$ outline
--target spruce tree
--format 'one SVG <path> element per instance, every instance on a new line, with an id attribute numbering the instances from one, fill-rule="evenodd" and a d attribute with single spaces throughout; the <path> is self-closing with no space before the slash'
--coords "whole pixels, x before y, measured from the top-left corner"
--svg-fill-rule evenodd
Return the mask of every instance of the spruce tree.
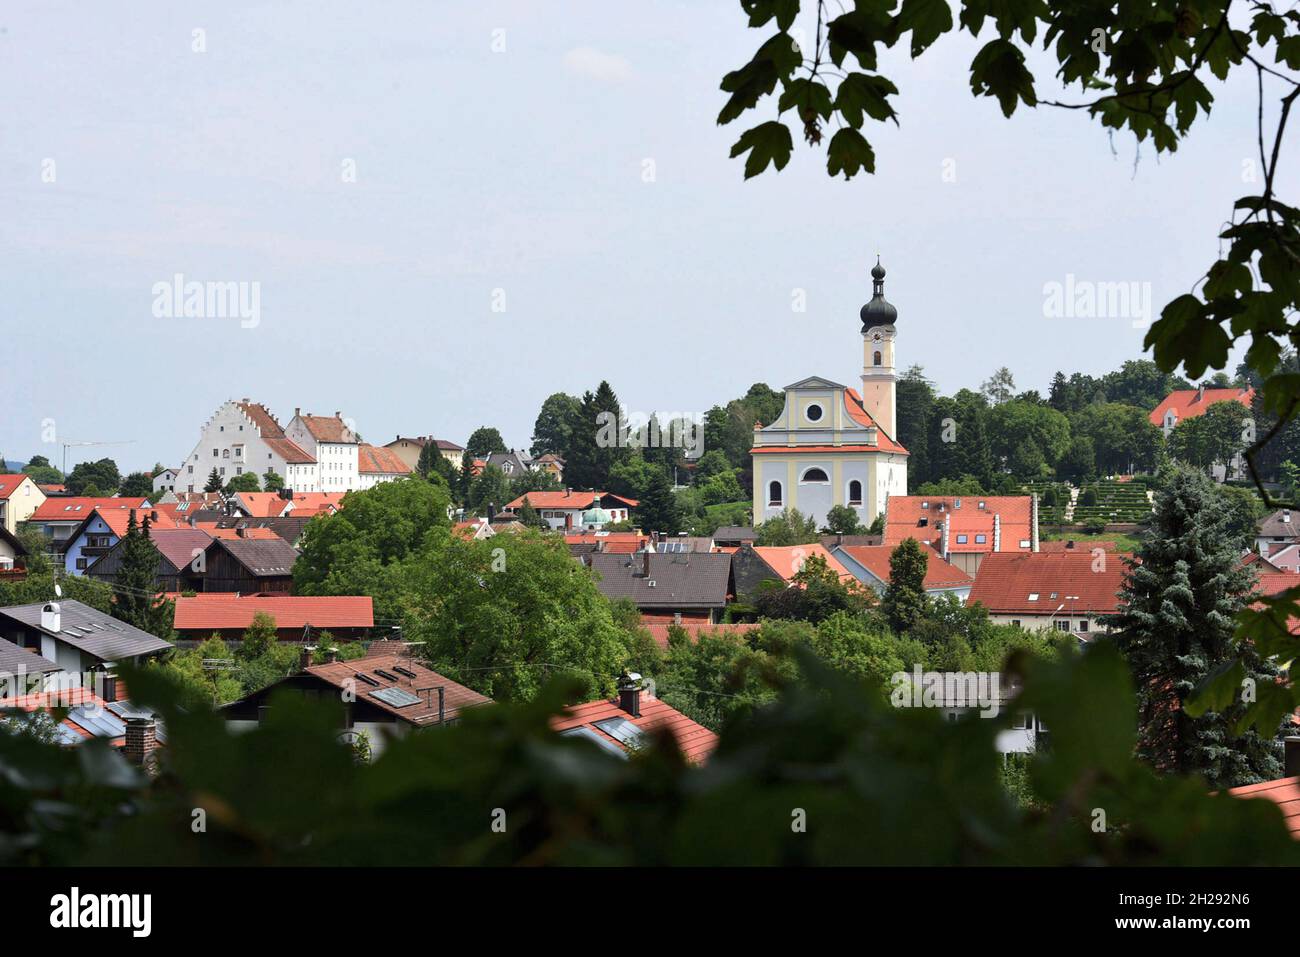
<path id="1" fill-rule="evenodd" d="M 570 447 L 565 466 L 566 484 L 575 489 L 606 490 L 612 466 L 630 456 L 626 446 L 619 400 L 608 382 L 602 380 L 595 393 L 589 392 L 584 394 L 578 417 L 570 437 Z"/>
<path id="2" fill-rule="evenodd" d="M 136 523 L 135 510 L 129 513 L 127 530 L 120 547 L 121 564 L 114 579 L 112 615 L 118 619 L 150 633 L 163 637 L 171 631 L 171 605 L 156 598 L 158 571 L 161 555 L 151 541 L 148 517 L 141 526 Z"/>
<path id="3" fill-rule="evenodd" d="M 1248 676 L 1257 684 L 1276 680 L 1276 669 L 1249 645 L 1236 639 L 1234 617 L 1248 601 L 1254 586 L 1254 573 L 1239 562 L 1247 541 L 1231 529 L 1232 504 L 1206 476 L 1182 465 L 1165 468 L 1153 518 L 1134 560 L 1129 560 L 1121 597 L 1122 611 L 1103 620 L 1111 630 L 1109 635 L 1127 659 L 1137 687 L 1139 711 L 1138 755 L 1161 772 L 1204 775 L 1210 787 L 1223 789 L 1278 778 L 1282 774 L 1277 745 L 1252 730 L 1237 738 L 1230 730 L 1245 708 L 1239 699 L 1224 711 L 1193 718 L 1182 707 L 1199 683 L 1224 663 L 1241 658 Z M 1115 559 L 1099 554 L 1098 561 Z"/>
<path id="4" fill-rule="evenodd" d="M 661 469 L 653 469 L 643 495 L 635 511 L 636 518 L 643 531 L 660 531 L 674 536 L 679 530 L 682 523 L 681 511 L 666 475 Z"/>
<path id="5" fill-rule="evenodd" d="M 890 581 L 880 607 L 896 634 L 904 634 L 924 613 L 928 603 L 924 583 L 925 576 L 928 568 L 928 555 L 915 538 L 907 538 L 894 549 L 890 556 Z"/>
<path id="6" fill-rule="evenodd" d="M 211 471 L 207 480 L 204 490 L 207 493 L 219 492 L 222 488 L 224 483 L 216 466 L 214 466 Z"/>

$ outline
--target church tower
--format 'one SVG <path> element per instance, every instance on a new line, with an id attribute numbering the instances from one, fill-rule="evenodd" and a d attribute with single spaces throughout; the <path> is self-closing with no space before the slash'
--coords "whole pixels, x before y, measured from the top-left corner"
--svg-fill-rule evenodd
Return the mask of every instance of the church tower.
<path id="1" fill-rule="evenodd" d="M 884 299 L 884 279 L 886 272 L 877 258 L 877 263 L 871 271 L 873 282 L 873 298 L 859 311 L 862 322 L 861 332 L 864 340 L 864 364 L 862 378 L 862 396 L 865 409 L 891 439 L 896 439 L 896 381 L 895 346 L 897 309 Z"/>

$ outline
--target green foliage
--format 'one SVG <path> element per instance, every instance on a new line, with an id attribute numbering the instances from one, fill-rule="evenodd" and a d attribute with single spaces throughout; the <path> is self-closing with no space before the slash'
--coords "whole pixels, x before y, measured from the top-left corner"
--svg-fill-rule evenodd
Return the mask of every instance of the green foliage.
<path id="1" fill-rule="evenodd" d="M 606 490 L 614 467 L 628 458 L 630 451 L 623 443 L 626 437 L 622 432 L 620 416 L 622 410 L 617 396 L 607 381 L 602 381 L 595 392 L 585 392 L 571 431 L 569 453 L 566 457 L 565 472 L 565 484 L 576 489 Z"/>
<path id="2" fill-rule="evenodd" d="M 260 490 L 260 483 L 258 475 L 254 472 L 245 472 L 230 478 L 222 490 L 228 495 L 244 492 L 256 492 Z"/>
<path id="3" fill-rule="evenodd" d="M 1249 410 L 1234 401 L 1214 403 L 1200 415 L 1179 421 L 1168 438 L 1169 455 L 1180 461 L 1204 470 L 1216 463 L 1227 463 L 1246 445 L 1245 438 L 1248 431 L 1253 429 Z"/>
<path id="4" fill-rule="evenodd" d="M 467 441 L 464 453 L 464 458 L 471 461 L 476 458 L 485 459 L 492 453 L 504 453 L 509 451 L 499 431 L 493 427 L 481 426 L 472 433 Z"/>
<path id="5" fill-rule="evenodd" d="M 146 517 L 141 525 L 136 524 L 135 510 L 130 511 L 126 533 L 121 544 L 119 568 L 113 582 L 113 600 L 111 612 L 114 617 L 149 633 L 164 638 L 171 638 L 174 603 L 157 597 L 157 574 L 162 557 L 150 539 L 150 520 Z"/>
<path id="6" fill-rule="evenodd" d="M 478 476 L 474 478 L 466 498 L 466 507 L 475 514 L 485 514 L 490 503 L 498 512 L 513 499 L 510 482 L 500 468 L 490 465 L 484 467 Z"/>
<path id="7" fill-rule="evenodd" d="M 210 472 L 204 487 L 204 493 L 212 493 L 221 491 L 223 486 L 222 478 L 217 467 L 215 465 Z"/>
<path id="8" fill-rule="evenodd" d="M 675 534 L 681 530 L 682 516 L 668 478 L 662 470 L 656 469 L 651 475 L 633 512 L 636 521 L 644 531 L 657 531 Z"/>
<path id="9" fill-rule="evenodd" d="M 258 611 L 243 635 L 241 643 L 236 650 L 236 656 L 246 659 L 258 658 L 269 652 L 278 640 L 274 616 Z"/>
<path id="10" fill-rule="evenodd" d="M 839 574 L 830 568 L 825 558 L 818 554 L 811 554 L 805 558 L 800 556 L 802 564 L 789 583 L 782 581 L 764 581 L 754 597 L 755 610 L 760 617 L 767 619 L 779 619 L 817 623 L 839 613 L 861 614 L 873 601 L 873 593 L 855 581 L 843 582 Z"/>
<path id="11" fill-rule="evenodd" d="M 272 469 L 268 468 L 261 478 L 263 491 L 274 492 L 279 491 L 284 488 L 284 478 Z"/>
<path id="12" fill-rule="evenodd" d="M 120 485 L 121 477 L 116 464 L 112 459 L 106 458 L 96 461 L 77 464 L 68 475 L 65 482 L 68 491 L 73 495 L 89 495 L 88 489 L 92 486 L 102 495 L 111 495 Z"/>
<path id="13" fill-rule="evenodd" d="M 928 598 L 925 588 L 925 578 L 928 567 L 928 553 L 914 538 L 907 538 L 890 553 L 890 582 L 880 607 L 892 628 L 899 632 L 907 632 L 928 608 Z"/>
<path id="14" fill-rule="evenodd" d="M 534 425 L 530 452 L 534 458 L 549 452 L 567 460 L 574 432 L 581 421 L 581 400 L 569 394 L 558 392 L 551 395 L 544 401 Z"/>
<path id="15" fill-rule="evenodd" d="M 844 505 L 834 505 L 827 512 L 826 531 L 833 534 L 851 535 L 862 534 L 866 531 L 861 524 L 856 510 Z"/>
<path id="16" fill-rule="evenodd" d="M 124 497 L 150 498 L 153 494 L 152 477 L 142 472 L 133 472 L 123 478 L 117 492 Z"/>
<path id="17" fill-rule="evenodd" d="M 796 509 L 787 506 L 781 514 L 768 519 L 755 527 L 757 546 L 790 546 L 819 542 L 820 536 L 814 519 L 810 516 L 805 516 Z"/>

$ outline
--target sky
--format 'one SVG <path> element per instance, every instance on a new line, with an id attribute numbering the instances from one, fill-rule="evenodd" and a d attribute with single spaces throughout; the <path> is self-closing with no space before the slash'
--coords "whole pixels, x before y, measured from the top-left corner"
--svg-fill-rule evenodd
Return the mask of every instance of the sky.
<path id="1" fill-rule="evenodd" d="M 899 87 L 900 125 L 869 128 L 877 175 L 830 179 L 823 151 L 797 146 L 789 166 L 747 182 L 729 147 L 748 125 L 772 118 L 775 105 L 719 128 L 720 77 L 744 63 L 772 29 L 750 30 L 738 3 L 437 2 L 180 4 L 150 0 L 96 4 L 10 0 L 0 17 L 0 271 L 0 450 L 11 461 L 42 453 L 58 466 L 65 442 L 122 443 L 69 448 L 67 464 L 110 455 L 125 471 L 181 462 L 220 403 L 249 396 L 288 421 L 295 409 L 348 416 L 368 442 L 426 433 L 463 443 L 477 425 L 497 426 L 511 447 L 526 447 L 542 400 L 557 390 L 579 394 L 607 378 L 631 411 L 701 413 L 763 381 L 777 388 L 814 374 L 853 386 L 861 372 L 860 310 L 877 252 L 888 271 L 885 294 L 898 310 L 898 365 L 920 364 L 942 392 L 978 387 L 999 365 L 1011 368 L 1018 388 L 1045 390 L 1055 370 L 1101 374 L 1143 354 L 1133 317 L 1048 316 L 1046 286 L 1076 281 L 1149 283 L 1153 311 L 1190 288 L 1218 254 L 1217 232 L 1237 197 L 1259 189 L 1242 172 L 1256 154 L 1254 76 L 1209 81 L 1214 112 L 1172 156 L 1107 133 L 1080 111 L 1023 110 L 1007 121 L 993 99 L 971 97 L 967 70 L 979 42 L 950 34 L 914 63 L 900 44 L 880 65 Z M 187 281 L 235 282 L 257 292 L 256 318 L 167 315 L 176 275 Z"/>

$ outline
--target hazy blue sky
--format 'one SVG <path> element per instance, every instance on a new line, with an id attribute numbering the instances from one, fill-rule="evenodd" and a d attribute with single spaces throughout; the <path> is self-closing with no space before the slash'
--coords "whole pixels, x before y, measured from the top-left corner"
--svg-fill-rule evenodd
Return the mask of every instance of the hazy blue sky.
<path id="1" fill-rule="evenodd" d="M 799 149 L 784 172 L 744 183 L 741 162 L 726 156 L 744 121 L 717 128 L 720 76 L 743 63 L 769 31 L 749 31 L 737 3 L 302 2 L 195 4 L 164 2 L 8 2 L 0 13 L 0 344 L 0 449 L 10 459 L 61 453 L 41 440 L 42 420 L 53 419 L 59 439 L 134 440 L 134 445 L 73 451 L 68 461 L 111 454 L 126 469 L 179 463 L 223 399 L 252 396 L 287 420 L 294 407 L 350 415 L 368 441 L 429 432 L 462 442 L 477 424 L 497 425 L 510 445 L 526 446 L 541 400 L 556 390 L 578 393 L 607 377 L 631 410 L 701 411 L 763 380 L 776 387 L 815 374 L 853 385 L 862 364 L 858 317 L 877 249 L 889 271 L 887 295 L 899 309 L 899 364 L 921 363 L 943 391 L 975 386 L 1005 363 L 1021 388 L 1044 388 L 1056 369 L 1101 374 L 1140 354 L 1143 332 L 1126 319 L 1045 319 L 1043 284 L 1079 280 L 1151 282 L 1155 308 L 1188 288 L 1216 255 L 1215 232 L 1244 186 L 1241 164 L 1254 155 L 1254 77 L 1210 85 L 1217 98 L 1212 119 L 1171 158 L 1143 149 L 1135 174 L 1133 140 L 1108 136 L 1083 114 L 1038 109 L 1004 120 L 994 100 L 971 98 L 966 71 L 977 42 L 950 36 L 914 65 L 900 47 L 881 62 L 900 88 L 901 128 L 872 128 L 878 175 L 830 180 L 822 153 Z M 260 320 L 155 318 L 152 286 L 179 273 L 190 279 L 260 282 Z M 792 311 L 792 290 L 806 289 L 807 312 Z M 192 51 L 194 29 L 205 31 L 206 53 Z M 495 289 L 505 290 L 505 312 L 492 311 Z M 345 161 L 355 161 L 356 182 L 342 181 Z M 504 30 L 505 52 L 493 52 L 494 30 Z"/>

